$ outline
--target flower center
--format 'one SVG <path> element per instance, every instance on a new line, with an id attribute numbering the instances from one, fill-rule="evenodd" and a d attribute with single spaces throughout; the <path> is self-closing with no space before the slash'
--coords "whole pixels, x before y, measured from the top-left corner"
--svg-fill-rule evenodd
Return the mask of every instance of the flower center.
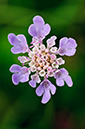
<path id="1" fill-rule="evenodd" d="M 46 65 L 46 69 L 49 67 L 50 63 L 50 58 L 51 60 L 50 54 L 44 51 L 42 52 L 40 53 L 42 54 L 35 54 L 35 62 L 36 66 L 41 67 L 39 68 L 44 69 Z"/>

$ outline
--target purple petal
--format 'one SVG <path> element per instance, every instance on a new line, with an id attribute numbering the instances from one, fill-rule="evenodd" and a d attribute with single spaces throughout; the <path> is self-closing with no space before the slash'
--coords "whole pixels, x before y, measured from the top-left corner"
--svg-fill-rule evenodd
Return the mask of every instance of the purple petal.
<path id="1" fill-rule="evenodd" d="M 51 91 L 52 95 L 54 95 L 56 91 L 56 87 L 47 79 L 45 80 L 48 82 L 48 86 Z M 47 89 L 46 87 L 45 89 Z"/>
<path id="2" fill-rule="evenodd" d="M 14 64 L 10 67 L 10 70 L 9 68 L 10 72 L 15 73 L 16 72 L 20 72 L 22 68 L 21 66 Z"/>
<path id="3" fill-rule="evenodd" d="M 67 75 L 69 74 L 67 70 L 64 68 L 62 68 L 60 69 L 62 76 Z"/>
<path id="4" fill-rule="evenodd" d="M 8 39 L 12 46 L 13 44 L 14 46 L 14 48 L 13 46 L 11 50 L 13 54 L 17 54 L 23 52 L 21 53 L 25 53 L 27 51 L 28 47 L 26 39 L 24 35 L 20 34 L 16 36 L 14 36 L 16 35 L 12 33 L 8 35 Z"/>
<path id="5" fill-rule="evenodd" d="M 36 93 L 39 97 L 40 96 L 44 93 L 44 88 L 42 84 L 42 83 L 37 87 L 36 92 Z"/>
<path id="6" fill-rule="evenodd" d="M 56 87 L 51 83 L 50 82 L 50 87 L 49 87 L 51 91 L 52 95 L 54 95 L 56 91 Z"/>
<path id="7" fill-rule="evenodd" d="M 61 71 L 59 69 L 55 71 L 54 78 L 56 78 L 60 76 L 61 75 Z"/>
<path id="8" fill-rule="evenodd" d="M 28 46 L 26 38 L 23 34 L 19 34 L 18 36 L 17 34 L 17 38 L 20 40 L 23 45 L 23 47 L 27 47 L 28 49 Z"/>
<path id="9" fill-rule="evenodd" d="M 75 48 L 77 47 L 77 43 L 76 42 L 73 38 L 69 38 L 69 39 L 65 37 L 66 38 L 63 38 L 60 40 L 58 53 L 62 56 L 65 55 L 69 56 L 73 56 L 75 54 L 76 50 Z"/>
<path id="10" fill-rule="evenodd" d="M 34 24 L 36 28 L 36 30 L 42 29 L 44 26 L 44 22 L 43 18 L 39 16 L 35 16 L 33 19 Z"/>
<path id="11" fill-rule="evenodd" d="M 35 80 L 35 82 L 40 83 L 41 80 L 40 79 L 38 75 L 39 74 L 33 74 L 35 75 L 31 75 L 31 79 Z"/>
<path id="12" fill-rule="evenodd" d="M 64 86 L 64 82 L 62 78 L 61 79 L 60 77 L 56 79 L 56 84 L 59 86 Z"/>
<path id="13" fill-rule="evenodd" d="M 16 85 L 18 85 L 20 80 L 20 75 L 16 73 L 12 75 L 12 82 Z"/>
<path id="14" fill-rule="evenodd" d="M 44 30 L 43 31 L 44 35 L 48 35 L 51 29 L 50 25 L 49 24 L 45 24 L 44 26 Z"/>
<path id="15" fill-rule="evenodd" d="M 29 74 L 27 72 L 26 74 L 22 74 L 22 79 L 20 79 L 20 82 L 23 82 L 21 83 L 29 81 Z"/>
<path id="16" fill-rule="evenodd" d="M 66 82 L 69 87 L 71 87 L 73 84 L 72 80 L 70 76 L 65 76 L 64 79 L 65 83 Z"/>
<path id="17" fill-rule="evenodd" d="M 43 40 L 44 39 L 47 34 L 48 36 L 48 32 L 49 33 L 51 28 L 50 28 L 49 24 L 43 25 L 45 24 L 43 18 L 39 16 L 35 16 L 33 19 L 34 24 L 30 25 L 28 29 L 28 32 L 31 36 L 39 38 L 37 39 L 39 40 Z"/>
<path id="18" fill-rule="evenodd" d="M 12 46 L 13 45 L 18 45 L 16 44 L 20 43 L 15 34 L 11 33 L 8 35 L 8 39 Z"/>
<path id="19" fill-rule="evenodd" d="M 46 103 L 50 100 L 51 96 L 50 93 L 49 88 L 47 88 L 44 93 L 42 99 L 42 101 L 40 101 L 44 104 Z"/>
<path id="20" fill-rule="evenodd" d="M 33 80 L 29 81 L 29 83 L 31 86 L 31 87 L 35 88 L 36 86 L 36 81 L 32 79 Z"/>
<path id="21" fill-rule="evenodd" d="M 61 39 L 60 38 L 59 47 L 60 48 L 61 48 L 65 46 L 68 40 L 68 39 L 69 38 L 65 37 Z"/>
<path id="22" fill-rule="evenodd" d="M 76 50 L 75 48 L 73 49 L 69 48 L 69 50 L 68 48 L 65 54 L 67 56 L 73 56 L 75 54 Z"/>
<path id="23" fill-rule="evenodd" d="M 21 47 L 17 45 L 16 47 L 12 47 L 11 50 L 12 53 L 14 54 L 18 54 L 22 52 L 22 48 Z"/>
<path id="24" fill-rule="evenodd" d="M 68 41 L 69 47 L 71 47 L 72 49 L 72 47 L 76 48 L 77 47 L 77 43 L 76 42 L 73 38 L 69 38 Z"/>
<path id="25" fill-rule="evenodd" d="M 36 37 L 37 35 L 37 33 L 36 28 L 34 24 L 33 24 L 29 26 L 28 31 L 28 32 L 31 36 Z"/>

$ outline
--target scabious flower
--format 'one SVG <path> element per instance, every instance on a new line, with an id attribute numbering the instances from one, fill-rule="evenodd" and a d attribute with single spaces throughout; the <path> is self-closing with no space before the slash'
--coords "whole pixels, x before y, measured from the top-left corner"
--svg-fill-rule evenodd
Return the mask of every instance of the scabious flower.
<path id="1" fill-rule="evenodd" d="M 62 57 L 58 57 L 59 55 L 61 56 L 65 55 L 68 56 L 72 56 L 75 54 L 77 45 L 75 40 L 73 38 L 69 38 L 63 37 L 65 38 L 60 39 L 59 46 L 59 48 L 56 47 L 56 41 L 57 37 L 55 36 L 50 37 L 47 41 L 46 40 L 47 45 L 46 47 L 43 43 L 43 40 L 49 33 L 51 29 L 49 24 L 45 24 L 45 23 L 42 17 L 38 16 L 35 16 L 33 19 L 33 23 L 35 24 L 30 25 L 28 29 L 28 33 L 32 36 L 32 39 L 31 46 L 28 47 L 28 46 L 25 36 L 21 34 L 15 36 L 15 34 L 11 33 L 8 35 L 8 39 L 11 44 L 12 46 L 13 44 L 12 50 L 11 48 L 12 53 L 16 54 L 20 53 L 24 53 L 26 52 L 28 56 L 19 56 L 18 59 L 22 64 L 22 67 L 16 64 L 15 64 L 10 67 L 10 71 L 15 74 L 12 75 L 12 82 L 16 85 L 18 85 L 20 81 L 21 82 L 27 82 L 29 81 L 29 84 L 31 87 L 36 88 L 36 94 L 39 96 L 43 96 L 41 101 L 43 104 L 47 103 L 50 99 L 51 97 L 51 93 L 53 96 L 56 92 L 56 86 L 54 86 L 49 80 L 48 81 L 49 77 L 53 77 L 57 80 L 56 81 L 57 86 L 64 86 L 64 81 L 70 88 L 73 84 L 71 77 L 69 75 L 68 71 L 64 68 L 59 69 L 60 65 L 66 64 Z M 29 80 L 29 76 L 31 73 L 32 72 L 31 78 L 30 82 Z M 40 84 L 37 88 L 37 83 L 41 83 Z M 43 78 L 43 82 L 42 80 Z"/>

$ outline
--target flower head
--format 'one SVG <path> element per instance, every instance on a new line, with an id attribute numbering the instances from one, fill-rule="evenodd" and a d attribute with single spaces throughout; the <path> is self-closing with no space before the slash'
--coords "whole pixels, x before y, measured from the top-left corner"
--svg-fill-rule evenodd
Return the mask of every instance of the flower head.
<path id="1" fill-rule="evenodd" d="M 60 65 L 66 64 L 62 57 L 58 57 L 59 55 L 62 56 L 64 55 L 71 56 L 75 54 L 77 45 L 75 40 L 71 38 L 67 38 L 65 37 L 60 40 L 59 44 L 59 48 L 56 47 L 56 41 L 57 37 L 55 36 L 53 36 L 46 41 L 47 45 L 47 48 L 43 43 L 43 39 L 44 39 L 46 35 L 48 35 L 50 31 L 50 27 L 49 24 L 45 24 L 45 23 L 42 17 L 38 16 L 35 16 L 33 19 L 33 23 L 35 24 L 30 25 L 28 31 L 32 38 L 31 46 L 29 48 L 26 39 L 24 35 L 20 34 L 16 36 L 16 35 L 12 33 L 8 35 L 8 39 L 11 44 L 12 46 L 13 44 L 12 50 L 11 48 L 12 53 L 16 54 L 21 53 L 27 53 L 27 56 L 19 56 L 18 59 L 22 64 L 22 67 L 18 65 L 15 64 L 10 67 L 10 71 L 15 74 L 12 75 L 12 82 L 16 85 L 18 85 L 20 81 L 21 82 L 26 82 L 29 81 L 29 84 L 31 87 L 36 88 L 36 93 L 38 96 L 42 96 L 43 94 L 42 101 L 40 101 L 44 104 L 48 102 L 50 100 L 51 96 L 51 94 L 54 95 L 56 91 L 56 87 L 48 80 L 50 76 L 51 77 L 54 77 L 56 80 L 56 84 L 59 86 L 64 86 L 64 81 L 70 88 L 73 84 L 71 77 L 69 75 L 68 71 L 64 68 L 59 69 Z M 29 80 L 29 76 L 32 72 L 31 78 L 30 82 Z M 37 87 L 36 83 L 40 83 L 41 84 Z M 43 81 L 40 80 L 44 79 L 43 80 Z"/>

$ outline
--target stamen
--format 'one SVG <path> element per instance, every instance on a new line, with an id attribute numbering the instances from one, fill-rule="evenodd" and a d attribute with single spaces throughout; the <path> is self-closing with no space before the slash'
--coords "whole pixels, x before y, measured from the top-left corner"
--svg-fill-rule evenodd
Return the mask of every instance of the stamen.
<path id="1" fill-rule="evenodd" d="M 33 45 L 28 48 L 30 48 L 34 47 L 34 45 Z"/>

